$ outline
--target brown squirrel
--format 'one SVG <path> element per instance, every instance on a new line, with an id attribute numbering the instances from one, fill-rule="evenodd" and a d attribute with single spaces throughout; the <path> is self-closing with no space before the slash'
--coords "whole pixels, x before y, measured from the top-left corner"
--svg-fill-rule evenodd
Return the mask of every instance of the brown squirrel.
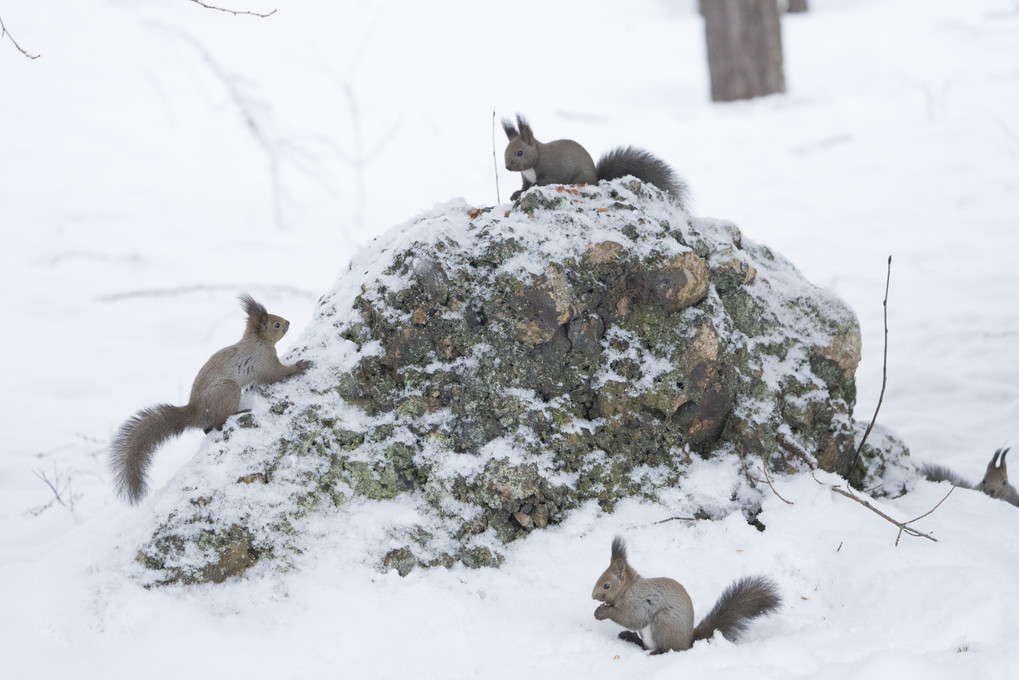
<path id="1" fill-rule="evenodd" d="M 681 204 L 686 205 L 688 198 L 688 186 L 682 178 L 678 177 L 668 164 L 648 152 L 631 146 L 618 148 L 603 155 L 596 165 L 584 147 L 570 139 L 557 140 L 547 143 L 537 141 L 527 120 L 518 114 L 516 118 L 517 125 L 506 119 L 502 119 L 502 126 L 509 140 L 504 156 L 506 169 L 522 173 L 523 187 L 510 196 L 514 201 L 526 190 L 535 185 L 562 184 L 594 184 L 603 179 L 611 179 L 632 175 L 670 193 Z"/>
<path id="2" fill-rule="evenodd" d="M 775 584 L 764 576 L 746 577 L 735 582 L 727 588 L 706 617 L 695 628 L 692 602 L 685 588 L 672 578 L 643 578 L 628 564 L 625 543 L 622 538 L 616 537 L 612 543 L 610 567 L 599 578 L 592 593 L 592 598 L 603 603 L 596 608 L 594 615 L 597 620 L 610 619 L 628 629 L 618 635 L 619 639 L 634 643 L 655 654 L 689 649 L 696 640 L 709 639 L 717 629 L 730 641 L 735 641 L 751 620 L 775 611 L 781 603 Z"/>
<path id="3" fill-rule="evenodd" d="M 126 421 L 112 441 L 110 462 L 118 492 L 132 504 L 137 503 L 147 492 L 146 471 L 156 448 L 169 438 L 177 436 L 188 428 L 200 428 L 207 433 L 222 426 L 228 417 L 238 412 L 242 388 L 255 383 L 272 383 L 306 371 L 312 365 L 304 359 L 293 365 L 284 365 L 278 360 L 275 345 L 288 331 L 289 321 L 281 317 L 269 314 L 264 306 L 246 294 L 239 297 L 248 316 L 246 329 L 240 341 L 215 353 L 200 370 L 193 384 L 188 404 L 181 407 L 163 403 L 143 409 Z"/>
<path id="4" fill-rule="evenodd" d="M 920 472 L 927 479 L 934 482 L 947 481 L 958 487 L 976 490 L 997 499 L 1003 500 L 1015 506 L 1019 506 L 1019 492 L 1008 482 L 1007 469 L 1005 458 L 1010 448 L 996 450 L 991 460 L 988 464 L 982 481 L 975 485 L 964 479 L 951 470 L 943 466 L 927 463 L 921 465 Z"/>

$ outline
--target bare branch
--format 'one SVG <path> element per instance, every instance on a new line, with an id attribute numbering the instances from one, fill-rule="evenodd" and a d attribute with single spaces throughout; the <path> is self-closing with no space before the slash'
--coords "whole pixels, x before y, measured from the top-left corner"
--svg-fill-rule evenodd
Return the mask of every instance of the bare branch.
<path id="1" fill-rule="evenodd" d="M 776 496 L 781 500 L 787 504 L 792 505 L 795 503 L 786 499 L 779 494 L 775 488 L 768 474 L 766 466 L 762 460 L 761 468 L 765 476 L 765 479 L 768 485 Z"/>
<path id="2" fill-rule="evenodd" d="M 1 17 L 0 20 L 0 39 L 6 36 L 19 52 L 28 58 L 32 60 L 39 58 L 42 55 L 36 54 L 31 54 L 21 47 L 6 28 Z"/>
<path id="3" fill-rule="evenodd" d="M 498 162 L 496 148 L 496 111 L 493 109 L 492 120 L 492 133 L 493 155 L 493 161 L 495 172 L 495 181 L 497 197 L 497 204 L 501 203 L 499 190 L 498 167 Z"/>
<path id="4" fill-rule="evenodd" d="M 33 474 L 47 485 L 55 497 L 47 503 L 28 510 L 29 514 L 37 516 L 57 503 L 65 507 L 73 513 L 75 503 L 80 497 L 71 487 L 70 479 L 62 479 L 54 462 L 53 480 L 47 474 L 38 470 L 33 470 Z"/>
<path id="5" fill-rule="evenodd" d="M 676 516 L 657 521 L 656 520 L 655 524 L 660 524 L 665 523 L 671 521 L 695 521 L 698 519 L 695 517 L 686 517 Z"/>
<path id="6" fill-rule="evenodd" d="M 232 14 L 233 16 L 246 15 L 262 18 L 266 18 L 276 13 L 277 9 L 274 9 L 270 12 L 264 14 L 250 11 L 238 11 L 207 4 L 199 0 L 189 0 L 192 2 L 199 5 L 204 8 L 223 12 Z"/>
<path id="7" fill-rule="evenodd" d="M 859 460 L 866 440 L 875 424 L 880 408 L 882 404 L 887 382 L 888 331 L 888 295 L 890 283 L 890 279 L 892 256 L 890 255 L 887 262 L 886 288 L 883 301 L 884 329 L 884 343 L 882 373 L 882 383 L 878 401 L 873 417 L 864 434 L 857 449 L 853 462 L 846 474 L 847 478 L 851 475 Z"/>
<path id="8" fill-rule="evenodd" d="M 875 507 L 868 501 L 856 495 L 851 489 L 847 490 L 840 485 L 827 485 L 816 477 L 817 466 L 800 446 L 789 439 L 782 432 L 776 436 L 777 441 L 782 448 L 791 454 L 805 461 L 810 468 L 812 476 L 817 483 L 826 487 L 833 492 L 855 501 L 898 527 L 899 531 L 895 543 L 896 547 L 903 533 L 911 536 L 925 538 L 937 543 L 937 539 L 925 533 L 910 527 L 909 525 L 933 513 L 947 498 L 955 487 L 930 510 L 916 518 L 903 522 L 898 521 Z"/>

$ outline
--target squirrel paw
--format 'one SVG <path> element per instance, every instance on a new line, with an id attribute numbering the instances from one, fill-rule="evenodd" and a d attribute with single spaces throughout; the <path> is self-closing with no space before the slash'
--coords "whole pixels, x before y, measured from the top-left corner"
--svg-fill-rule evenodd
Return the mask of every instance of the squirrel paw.
<path id="1" fill-rule="evenodd" d="M 635 644 L 643 649 L 647 649 L 640 635 L 636 632 L 627 630 L 619 633 L 617 637 L 621 640 Z"/>

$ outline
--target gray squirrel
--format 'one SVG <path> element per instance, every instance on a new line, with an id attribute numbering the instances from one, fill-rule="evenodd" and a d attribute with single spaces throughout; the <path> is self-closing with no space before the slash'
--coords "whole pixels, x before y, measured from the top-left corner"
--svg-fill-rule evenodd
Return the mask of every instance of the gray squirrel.
<path id="1" fill-rule="evenodd" d="M 573 140 L 565 139 L 544 143 L 537 141 L 527 120 L 518 113 L 515 126 L 507 119 L 502 119 L 502 126 L 509 140 L 504 156 L 506 169 L 522 173 L 523 187 L 511 195 L 511 200 L 516 200 L 523 192 L 535 185 L 562 184 L 595 184 L 600 180 L 617 178 L 632 175 L 669 193 L 682 205 L 687 205 L 689 191 L 686 182 L 674 172 L 668 164 L 646 151 L 630 146 L 618 148 L 603 155 L 596 165 L 585 148 Z"/>
<path id="2" fill-rule="evenodd" d="M 1019 492 L 1008 482 L 1007 469 L 1005 458 L 1010 448 L 996 450 L 991 460 L 988 464 L 983 478 L 980 483 L 974 485 L 944 466 L 928 463 L 922 464 L 920 470 L 922 476 L 932 482 L 949 481 L 953 486 L 976 490 L 997 499 L 1003 500 L 1015 506 L 1019 506 Z"/>
<path id="3" fill-rule="evenodd" d="M 189 402 L 181 407 L 163 403 L 141 410 L 124 423 L 112 441 L 110 463 L 118 492 L 132 504 L 136 504 L 147 492 L 146 471 L 157 447 L 169 438 L 177 436 L 189 428 L 200 428 L 207 433 L 222 426 L 228 417 L 238 412 L 242 389 L 251 384 L 276 382 L 296 374 L 304 373 L 312 364 L 302 359 L 293 365 L 284 365 L 278 360 L 275 345 L 288 331 L 289 322 L 282 317 L 268 314 L 266 308 L 248 295 L 240 295 L 240 301 L 248 316 L 244 334 L 240 342 L 215 352 L 200 370 L 192 386 Z"/>
<path id="4" fill-rule="evenodd" d="M 685 588 L 675 580 L 668 578 L 643 578 L 628 564 L 625 541 L 617 536 L 612 543 L 610 567 L 599 577 L 592 593 L 592 598 L 603 603 L 596 608 L 594 615 L 597 620 L 609 619 L 628 629 L 618 635 L 619 639 L 633 643 L 655 654 L 689 649 L 696 640 L 709 639 L 717 629 L 730 641 L 735 641 L 752 619 L 777 611 L 781 601 L 774 583 L 764 576 L 744 577 L 728 587 L 705 618 L 695 628 L 692 602 Z"/>

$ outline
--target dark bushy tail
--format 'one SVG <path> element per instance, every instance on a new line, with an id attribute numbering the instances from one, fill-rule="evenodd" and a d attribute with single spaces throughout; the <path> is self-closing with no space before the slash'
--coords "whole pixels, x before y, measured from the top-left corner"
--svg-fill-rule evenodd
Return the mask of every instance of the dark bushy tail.
<path id="1" fill-rule="evenodd" d="M 147 492 L 146 472 L 150 464 L 155 449 L 166 440 L 179 435 L 189 427 L 194 427 L 189 407 L 179 407 L 168 404 L 160 404 L 142 410 L 130 418 L 120 429 L 112 441 L 110 463 L 118 493 L 132 504 L 136 504 Z"/>
<path id="2" fill-rule="evenodd" d="M 717 629 L 730 641 L 736 641 L 751 620 L 775 611 L 781 602 L 776 585 L 767 577 L 756 576 L 742 578 L 728 587 L 708 614 L 694 630 L 694 640 L 709 639 Z"/>
<path id="3" fill-rule="evenodd" d="M 679 202 L 686 207 L 688 203 L 689 188 L 685 181 L 675 173 L 667 163 L 647 151 L 631 146 L 618 148 L 607 153 L 598 161 L 596 172 L 598 179 L 613 179 L 630 175 L 670 193 Z"/>
<path id="4" fill-rule="evenodd" d="M 920 474 L 929 481 L 935 482 L 948 481 L 954 486 L 969 489 L 973 488 L 972 484 L 959 476 L 951 470 L 943 466 L 929 463 L 923 463 L 920 468 Z"/>

